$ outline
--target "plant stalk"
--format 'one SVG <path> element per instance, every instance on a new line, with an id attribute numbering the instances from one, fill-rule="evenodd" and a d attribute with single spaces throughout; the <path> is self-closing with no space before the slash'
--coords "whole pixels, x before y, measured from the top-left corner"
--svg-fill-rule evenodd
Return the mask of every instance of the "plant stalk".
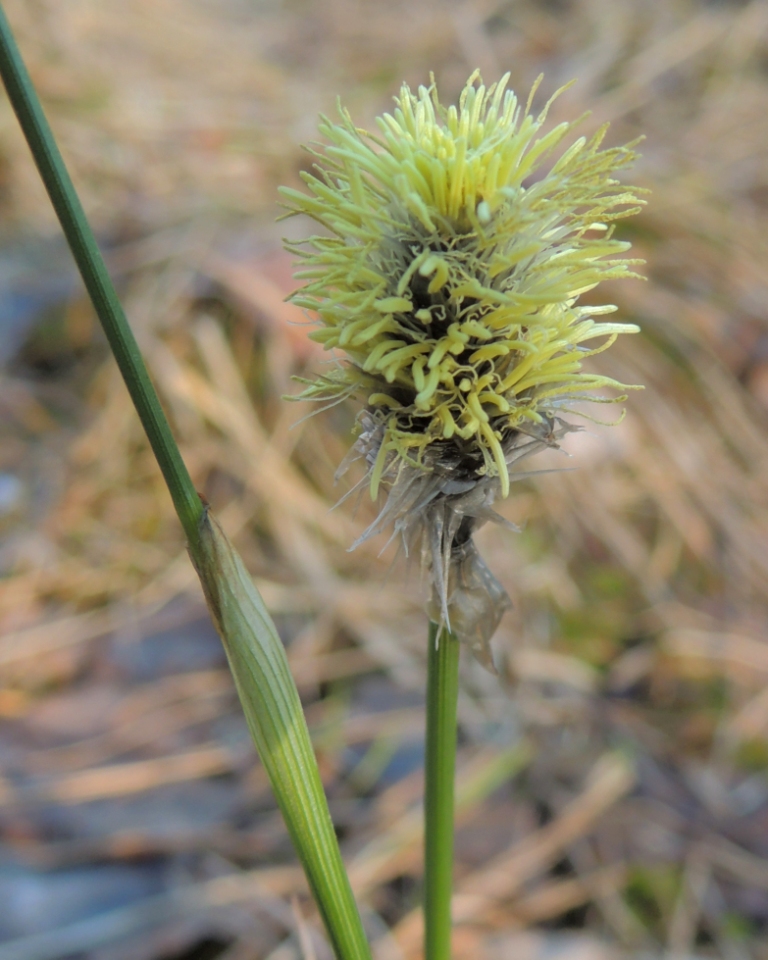
<path id="1" fill-rule="evenodd" d="M 175 508 L 191 546 L 197 542 L 198 527 L 203 515 L 203 506 L 172 435 L 171 430 L 85 214 L 15 41 L 4 11 L 0 5 L 0 72 L 10 101 L 31 151 L 84 283 L 170 492 Z"/>
<path id="2" fill-rule="evenodd" d="M 370 960 L 370 950 L 344 868 L 298 694 L 279 635 L 238 555 L 204 508 L 186 468 L 80 202 L 21 57 L 4 12 L 0 4 L 0 72 L 9 97 L 91 299 L 170 492 L 215 621 L 220 631 L 247 721 L 324 920 L 335 953 L 339 960 Z"/>
<path id="3" fill-rule="evenodd" d="M 454 788 L 457 730 L 458 673 L 460 645 L 457 637 L 431 621 L 429 631 L 426 741 L 424 914 L 425 960 L 451 960 L 451 909 L 454 830 Z"/>

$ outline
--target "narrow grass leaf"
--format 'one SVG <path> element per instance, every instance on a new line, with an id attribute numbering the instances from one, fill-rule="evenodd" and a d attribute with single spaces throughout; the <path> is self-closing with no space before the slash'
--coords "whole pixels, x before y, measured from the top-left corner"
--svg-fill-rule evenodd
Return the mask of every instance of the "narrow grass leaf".
<path id="1" fill-rule="evenodd" d="M 343 865 L 297 689 L 291 675 L 283 644 L 245 566 L 215 519 L 206 510 L 192 558 L 200 578 L 212 617 L 220 634 L 248 724 L 334 948 L 339 960 L 364 960 L 371 955 Z"/>

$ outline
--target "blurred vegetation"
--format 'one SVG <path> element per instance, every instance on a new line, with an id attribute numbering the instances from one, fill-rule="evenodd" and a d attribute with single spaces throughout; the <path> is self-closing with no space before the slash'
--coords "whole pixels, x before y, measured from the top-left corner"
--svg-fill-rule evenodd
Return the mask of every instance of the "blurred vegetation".
<path id="1" fill-rule="evenodd" d="M 483 552 L 515 602 L 494 640 L 502 682 L 467 661 L 463 667 L 459 785 L 470 790 L 458 835 L 456 958 L 474 958 L 679 956 L 768 957 L 768 630 L 768 269 L 768 3 L 619 0 L 428 0 L 374 5 L 354 0 L 127 0 L 120 4 L 7 0 L 5 6 L 108 259 L 197 483 L 243 551 L 288 644 L 356 888 L 381 957 L 418 956 L 419 817 L 425 627 L 418 571 L 378 543 L 346 551 L 374 513 L 365 496 L 329 510 L 348 488 L 332 477 L 349 445 L 355 410 L 342 408 L 299 422 L 310 408 L 281 402 L 294 376 L 324 360 L 306 338 L 306 318 L 282 301 L 293 285 L 279 236 L 306 234 L 307 223 L 275 224 L 277 183 L 297 183 L 318 112 L 332 113 L 339 93 L 361 126 L 388 107 L 402 79 L 416 86 L 434 72 L 448 100 L 478 65 L 488 81 L 509 70 L 520 93 L 544 70 L 543 99 L 572 76 L 580 81 L 554 105 L 551 123 L 591 110 L 584 132 L 609 119 L 611 144 L 646 135 L 634 181 L 653 190 L 648 208 L 619 229 L 646 261 L 647 280 L 615 285 L 609 295 L 644 332 L 612 347 L 606 373 L 647 387 L 629 400 L 626 420 L 611 428 L 588 424 L 563 445 L 572 458 L 547 454 L 527 466 L 544 472 L 516 483 L 504 511 L 524 532 L 482 531 Z M 31 959 L 48 929 L 47 956 L 299 958 L 299 929 L 308 930 L 323 954 L 305 888 L 253 754 L 165 491 L 69 263 L 24 144 L 5 100 L 0 103 L 0 717 L 0 934 Z M 500 783 L 491 774 L 514 749 L 528 750 L 524 768 Z M 73 950 L 61 930 L 93 921 Z M 30 889 L 42 906 L 28 917 L 17 904 Z"/>

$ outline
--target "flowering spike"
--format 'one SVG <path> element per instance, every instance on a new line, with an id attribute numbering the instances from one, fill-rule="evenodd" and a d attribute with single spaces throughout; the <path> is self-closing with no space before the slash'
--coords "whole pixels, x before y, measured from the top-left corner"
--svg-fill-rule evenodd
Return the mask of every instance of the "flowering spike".
<path id="1" fill-rule="evenodd" d="M 530 112 L 538 78 L 522 113 L 507 77 L 487 88 L 476 70 L 461 93 L 458 107 L 441 105 L 434 79 L 415 94 L 404 84 L 393 112 L 380 118 L 378 138 L 356 127 L 340 105 L 338 124 L 323 118 L 319 128 L 330 143 L 316 152 L 315 173 L 303 175 L 309 193 L 282 189 L 289 213 L 305 213 L 329 232 L 289 248 L 301 258 L 309 284 L 293 295 L 295 302 L 316 311 L 322 325 L 314 338 L 345 353 L 347 360 L 303 390 L 302 399 L 324 399 L 357 392 L 368 400 L 357 448 L 369 465 L 371 494 L 387 488 L 388 501 L 370 533 L 392 520 L 408 542 L 421 538 L 437 589 L 442 621 L 474 622 L 465 610 L 451 614 L 451 593 L 466 598 L 468 589 L 457 582 L 473 528 L 486 519 L 495 495 L 507 496 L 511 479 L 509 466 L 542 445 L 554 446 L 567 427 L 558 419 L 561 410 L 603 388 L 626 390 L 626 385 L 582 369 L 582 360 L 608 347 L 619 333 L 637 332 L 632 324 L 603 324 L 591 319 L 613 308 L 577 306 L 578 297 L 604 279 L 633 276 L 630 260 L 616 258 L 630 245 L 612 238 L 612 221 L 635 212 L 644 201 L 614 176 L 635 160 L 634 145 L 600 149 L 607 128 L 576 139 L 542 175 L 540 167 L 577 124 L 564 122 L 545 132 L 546 115 L 562 87 L 536 116 Z M 485 643 L 496 622 L 486 612 L 475 617 L 478 635 L 465 637 L 476 651 Z M 472 553 L 473 583 L 490 583 Z M 607 338 L 601 346 L 584 346 L 597 338 Z"/>

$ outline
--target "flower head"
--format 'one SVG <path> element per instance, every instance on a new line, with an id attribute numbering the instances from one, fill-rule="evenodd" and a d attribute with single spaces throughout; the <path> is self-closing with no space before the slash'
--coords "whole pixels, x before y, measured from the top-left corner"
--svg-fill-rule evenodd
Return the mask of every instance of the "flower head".
<path id="1" fill-rule="evenodd" d="M 470 546 L 472 528 L 493 514 L 490 505 L 497 494 L 508 495 L 512 463 L 543 445 L 555 445 L 564 428 L 558 414 L 577 400 L 593 399 L 592 390 L 627 388 L 611 378 L 583 371 L 582 360 L 608 348 L 620 333 L 636 332 L 637 326 L 594 320 L 615 307 L 578 306 L 578 297 L 604 279 L 631 276 L 631 260 L 615 258 L 630 246 L 612 237 L 612 221 L 638 210 L 638 190 L 620 184 L 613 175 L 636 159 L 632 145 L 601 149 L 607 126 L 572 143 L 542 176 L 541 168 L 575 124 L 564 122 L 542 133 L 551 100 L 538 116 L 529 111 L 536 84 L 524 109 L 506 85 L 509 75 L 487 89 L 475 72 L 464 88 L 457 107 L 441 105 L 434 83 L 414 94 L 404 85 L 393 113 L 378 118 L 378 136 L 357 128 L 342 108 L 338 124 L 322 118 L 319 129 L 329 143 L 317 152 L 316 172 L 302 174 L 310 193 L 282 188 L 291 213 L 306 213 L 328 231 L 291 248 L 303 262 L 295 277 L 308 281 L 291 299 L 316 313 L 322 325 L 310 336 L 347 358 L 306 387 L 301 397 L 331 401 L 357 394 L 367 405 L 355 451 L 366 460 L 373 497 L 385 483 L 388 501 L 368 535 L 392 521 L 409 546 L 420 538 L 433 574 L 437 606 L 445 623 L 461 620 L 455 598 L 466 593 L 469 576 L 482 594 L 494 594 Z M 476 630 L 479 646 L 486 644 L 490 620 Z"/>

